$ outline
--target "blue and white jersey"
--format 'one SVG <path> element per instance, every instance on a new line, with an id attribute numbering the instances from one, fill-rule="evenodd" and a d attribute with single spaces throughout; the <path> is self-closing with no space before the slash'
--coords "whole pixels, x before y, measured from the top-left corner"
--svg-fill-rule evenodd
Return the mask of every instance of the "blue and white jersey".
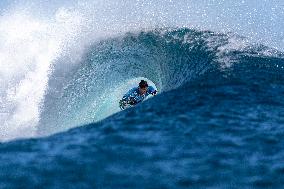
<path id="1" fill-rule="evenodd" d="M 149 86 L 146 93 L 144 94 L 140 94 L 139 89 L 139 87 L 135 87 L 130 90 L 123 96 L 123 100 L 130 100 L 130 99 L 134 101 L 135 101 L 136 104 L 143 101 L 148 95 L 153 94 L 157 91 L 153 88 L 155 87 Z"/>

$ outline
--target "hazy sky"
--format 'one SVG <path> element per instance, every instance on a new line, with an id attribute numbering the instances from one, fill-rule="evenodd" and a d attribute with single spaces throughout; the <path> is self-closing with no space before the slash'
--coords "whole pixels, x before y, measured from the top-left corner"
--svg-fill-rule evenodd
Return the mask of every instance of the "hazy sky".
<path id="1" fill-rule="evenodd" d="M 225 32 L 230 31 L 234 32 L 273 47 L 283 50 L 284 48 L 284 0 L 103 0 L 26 0 L 0 0 L 1 12 L 10 5 L 18 7 L 24 6 L 29 7 L 36 16 L 49 17 L 53 15 L 60 6 L 68 7 L 73 6 L 76 10 L 77 4 L 86 4 L 91 9 L 98 12 L 101 17 L 120 20 L 124 17 L 126 21 L 133 22 L 151 22 L 152 25 L 158 25 L 162 22 L 166 26 L 190 26 L 217 31 Z M 104 10 L 97 10 L 99 4 Z M 102 15 L 107 11 L 111 15 Z M 109 11 L 109 9 L 114 9 L 117 11 Z M 105 3 L 105 7 L 100 5 Z"/>

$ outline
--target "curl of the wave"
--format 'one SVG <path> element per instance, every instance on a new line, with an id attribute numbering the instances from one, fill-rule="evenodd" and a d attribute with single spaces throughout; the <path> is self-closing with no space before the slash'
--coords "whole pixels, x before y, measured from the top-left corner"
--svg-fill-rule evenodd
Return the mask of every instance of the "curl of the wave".
<path id="1" fill-rule="evenodd" d="M 38 133 L 43 135 L 65 130 L 80 125 L 82 125 L 100 120 L 119 111 L 117 106 L 119 100 L 127 90 L 126 88 L 130 88 L 129 81 L 133 85 L 137 85 L 139 78 L 145 78 L 154 83 L 160 92 L 163 92 L 175 89 L 195 80 L 208 73 L 218 71 L 222 72 L 228 69 L 233 65 L 239 62 L 240 57 L 245 56 L 278 56 L 276 52 L 264 46 L 252 46 L 244 39 L 235 35 L 215 33 L 210 31 L 202 31 L 185 28 L 179 28 L 171 29 L 167 29 L 145 30 L 140 32 L 130 33 L 119 37 L 109 38 L 93 44 L 86 52 L 80 63 L 69 72 L 63 76 L 59 68 L 50 78 L 49 86 L 52 90 L 47 91 L 39 126 Z"/>
<path id="2" fill-rule="evenodd" d="M 281 49 L 281 42 L 274 37 L 278 33 L 277 27 L 281 25 L 282 21 L 276 26 L 264 25 L 260 28 L 239 29 L 239 24 L 234 22 L 226 23 L 226 19 L 219 20 L 218 13 L 213 6 L 205 6 L 195 1 L 177 2 L 171 0 L 151 1 L 110 1 L 71 1 L 65 2 L 45 1 L 41 0 L 36 2 L 28 0 L 24 2 L 17 1 L 8 9 L 1 12 L 0 23 L 0 55 L 0 76 L 1 88 L 0 93 L 1 109 L 0 122 L 2 126 L 0 140 L 35 136 L 39 133 L 49 134 L 89 122 L 94 120 L 93 110 L 88 114 L 83 109 L 91 109 L 90 103 L 103 102 L 95 100 L 93 96 L 99 96 L 105 93 L 102 86 L 108 89 L 112 87 L 136 78 L 144 77 L 154 82 L 161 91 L 166 91 L 178 87 L 211 69 L 222 68 L 229 68 L 234 62 L 238 62 L 238 57 L 234 56 L 235 49 L 251 48 L 247 39 L 240 38 L 235 35 L 219 34 L 215 31 L 238 31 L 255 39 L 263 39 L 263 43 L 277 46 Z M 266 14 L 267 19 L 274 19 L 278 22 L 281 15 L 275 18 L 275 3 L 271 2 L 266 6 L 273 8 L 270 16 Z M 260 47 L 261 54 L 274 55 L 271 50 Z M 178 27 L 169 32 L 165 27 Z M 196 30 L 181 29 L 185 27 L 200 29 Z M 97 79 L 95 82 L 87 77 L 93 77 Z M 215 32 L 203 31 L 208 28 Z M 238 5 L 242 6 L 246 2 L 242 1 Z M 39 13 L 47 11 L 47 16 Z M 239 19 L 246 19 L 241 14 Z M 108 115 L 115 112 L 109 110 Z M 209 18 L 218 18 L 216 21 Z M 201 7 L 205 10 L 199 11 Z M 156 32 L 154 28 L 159 28 Z M 66 94 L 67 90 L 71 94 Z"/>

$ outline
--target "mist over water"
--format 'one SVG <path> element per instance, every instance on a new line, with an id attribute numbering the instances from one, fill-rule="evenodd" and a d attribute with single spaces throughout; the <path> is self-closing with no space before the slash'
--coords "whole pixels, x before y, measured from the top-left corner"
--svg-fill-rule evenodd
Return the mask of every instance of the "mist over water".
<path id="1" fill-rule="evenodd" d="M 0 100 L 1 104 L 0 115 L 1 128 L 0 140 L 4 140 L 25 137 L 36 137 L 38 131 L 40 120 L 49 116 L 42 113 L 47 112 L 45 94 L 58 94 L 54 85 L 50 84 L 50 80 L 58 82 L 59 86 L 65 88 L 66 80 L 81 63 L 86 59 L 85 55 L 89 52 L 91 47 L 100 41 L 123 36 L 128 32 L 136 33 L 158 29 L 162 30 L 166 28 L 191 28 L 199 30 L 211 30 L 217 33 L 232 32 L 247 38 L 243 39 L 232 34 L 230 45 L 224 46 L 222 51 L 244 48 L 249 44 L 258 42 L 283 52 L 284 46 L 284 36 L 283 32 L 284 24 L 284 7 L 281 1 L 233 1 L 177 1 L 169 0 L 149 1 L 129 1 L 82 1 L 27 1 L 23 2 L 19 1 L 7 2 L 1 0 L 0 35 Z M 89 117 L 68 125 L 65 129 L 89 122 Z M 219 57 L 224 64 L 230 66 L 230 59 Z M 95 77 L 101 74 L 93 70 Z M 144 75 L 138 75 L 129 79 L 138 78 Z M 157 85 L 163 86 L 157 79 Z M 55 120 L 54 124 L 62 124 Z M 51 133 L 55 131 L 47 129 Z"/>

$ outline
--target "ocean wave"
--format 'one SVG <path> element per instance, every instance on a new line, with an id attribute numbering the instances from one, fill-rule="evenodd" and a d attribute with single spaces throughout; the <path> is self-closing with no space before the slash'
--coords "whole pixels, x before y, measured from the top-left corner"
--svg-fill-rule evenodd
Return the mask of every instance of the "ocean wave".
<path id="1" fill-rule="evenodd" d="M 60 69 L 56 70 L 49 80 L 49 89 L 46 94 L 44 103 L 42 109 L 38 131 L 41 134 L 48 134 L 64 130 L 81 125 L 98 121 L 114 113 L 118 112 L 117 102 L 130 86 L 135 85 L 140 78 L 144 78 L 154 83 L 161 93 L 181 87 L 187 84 L 196 82 L 210 73 L 215 73 L 229 77 L 235 69 L 243 69 L 240 73 L 239 79 L 251 77 L 256 77 L 256 79 L 264 76 L 256 73 L 252 76 L 245 73 L 251 69 L 260 68 L 279 70 L 282 72 L 283 68 L 283 57 L 282 53 L 259 44 L 251 45 L 243 38 L 229 34 L 222 34 L 209 31 L 202 31 L 184 28 L 178 28 L 176 29 L 160 29 L 131 33 L 118 37 L 111 38 L 93 44 L 85 53 L 80 63 L 67 74 Z M 208 78 L 208 83 L 212 83 L 211 78 Z"/>

